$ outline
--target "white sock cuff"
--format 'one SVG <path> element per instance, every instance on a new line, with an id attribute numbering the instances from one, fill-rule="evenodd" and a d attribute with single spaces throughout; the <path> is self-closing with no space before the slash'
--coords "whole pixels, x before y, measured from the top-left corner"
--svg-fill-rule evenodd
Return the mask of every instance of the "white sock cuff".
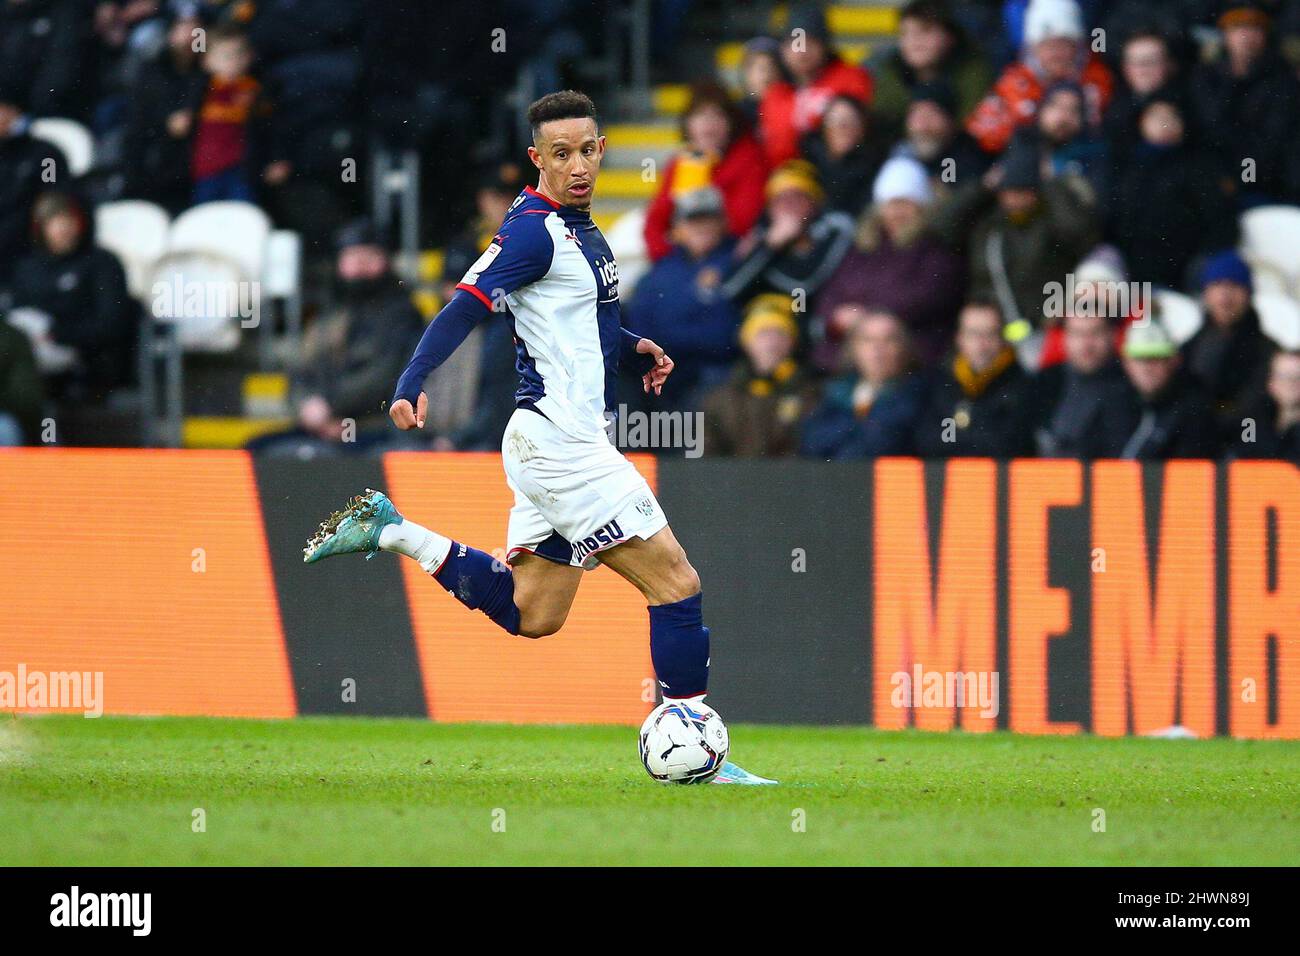
<path id="1" fill-rule="evenodd" d="M 430 530 L 409 520 L 404 520 L 400 523 L 389 525 L 382 529 L 379 541 L 379 549 L 405 555 L 416 560 L 428 574 L 432 574 L 441 566 L 450 551 L 451 539 Z"/>

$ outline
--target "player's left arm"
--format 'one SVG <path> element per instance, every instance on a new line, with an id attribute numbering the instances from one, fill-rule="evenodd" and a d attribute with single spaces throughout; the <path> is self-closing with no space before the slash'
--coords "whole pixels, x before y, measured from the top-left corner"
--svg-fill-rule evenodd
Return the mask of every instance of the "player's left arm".
<path id="1" fill-rule="evenodd" d="M 643 390 L 648 394 L 652 388 L 656 395 L 660 394 L 664 383 L 674 368 L 673 361 L 656 342 L 650 339 L 642 337 L 624 328 L 620 332 L 620 344 L 623 360 L 636 363 L 633 367 L 642 372 Z"/>

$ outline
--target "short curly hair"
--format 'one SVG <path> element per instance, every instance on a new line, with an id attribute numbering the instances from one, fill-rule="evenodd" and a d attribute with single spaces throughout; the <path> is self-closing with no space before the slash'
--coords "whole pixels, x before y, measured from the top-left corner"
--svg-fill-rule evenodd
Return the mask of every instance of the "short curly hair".
<path id="1" fill-rule="evenodd" d="M 556 120 L 578 118 L 590 118 L 596 121 L 596 111 L 593 101 L 584 93 L 573 90 L 563 90 L 544 95 L 528 106 L 527 117 L 535 140 L 543 123 Z"/>

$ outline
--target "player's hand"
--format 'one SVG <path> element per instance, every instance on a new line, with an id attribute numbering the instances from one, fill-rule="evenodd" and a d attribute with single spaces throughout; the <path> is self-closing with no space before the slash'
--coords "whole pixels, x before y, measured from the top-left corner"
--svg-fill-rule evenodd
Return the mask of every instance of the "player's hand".
<path id="1" fill-rule="evenodd" d="M 398 428 L 404 431 L 413 428 L 423 428 L 425 424 L 428 401 L 427 396 L 422 390 L 418 397 L 416 406 L 413 410 L 410 400 L 400 399 L 391 404 L 389 411 L 390 417 Z"/>
<path id="2" fill-rule="evenodd" d="M 662 386 L 674 367 L 673 360 L 654 342 L 646 338 L 641 338 L 636 345 L 636 351 L 641 354 L 647 354 L 653 356 L 655 363 L 654 367 L 643 376 L 643 391 L 648 394 L 653 388 L 655 395 L 660 395 Z"/>

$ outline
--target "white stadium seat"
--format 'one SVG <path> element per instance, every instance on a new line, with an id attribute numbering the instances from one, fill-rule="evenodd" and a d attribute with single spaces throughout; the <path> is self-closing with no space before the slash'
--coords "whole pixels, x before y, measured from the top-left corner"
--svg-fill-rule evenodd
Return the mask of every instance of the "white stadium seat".
<path id="1" fill-rule="evenodd" d="M 148 306 L 152 315 L 158 322 L 175 326 L 182 351 L 217 353 L 233 352 L 239 345 L 241 326 L 240 306 L 252 301 L 247 298 L 249 290 L 242 265 L 223 255 L 209 252 L 176 251 L 168 253 L 156 262 L 150 272 L 151 297 Z"/>
<path id="2" fill-rule="evenodd" d="M 277 298 L 287 298 L 298 294 L 300 285 L 301 259 L 301 238 L 298 233 L 288 230 L 275 230 L 269 234 L 267 241 L 264 268 L 262 277 L 263 291 L 266 295 Z"/>
<path id="3" fill-rule="evenodd" d="M 30 130 L 31 136 L 54 144 L 62 151 L 68 162 L 70 171 L 74 177 L 82 177 L 93 167 L 95 152 L 93 136 L 87 128 L 77 121 L 69 119 L 49 117 L 37 119 L 32 122 Z"/>
<path id="4" fill-rule="evenodd" d="M 150 271 L 153 265 L 166 251 L 170 226 L 170 216 L 161 206 L 142 200 L 123 200 L 101 204 L 95 211 L 95 232 L 98 245 L 114 253 L 121 261 L 126 272 L 130 293 L 139 300 L 147 302 L 150 286 Z"/>
<path id="5" fill-rule="evenodd" d="M 629 210 L 618 218 L 606 234 L 607 241 L 618 265 L 619 295 L 624 302 L 628 301 L 639 279 L 651 266 L 644 238 L 645 207 Z"/>
<path id="6" fill-rule="evenodd" d="M 1262 330 L 1280 346 L 1292 350 L 1300 348 L 1300 304 L 1290 297 L 1282 294 L 1270 292 L 1257 292 L 1253 297 L 1253 304 L 1259 316 Z"/>
<path id="7" fill-rule="evenodd" d="M 167 252 L 209 253 L 229 259 L 240 266 L 245 281 L 263 281 L 267 241 L 271 231 L 270 220 L 260 208 L 250 203 L 235 201 L 217 201 L 198 205 L 184 211 L 172 223 Z"/>
<path id="8" fill-rule="evenodd" d="M 1293 296 L 1300 293 L 1300 207 L 1284 205 L 1271 205 L 1252 208 L 1241 215 L 1240 222 L 1242 237 L 1240 251 L 1256 273 L 1256 285 L 1261 291 L 1288 292 Z"/>
<path id="9" fill-rule="evenodd" d="M 1154 293 L 1157 316 L 1176 343 L 1180 346 L 1194 336 L 1203 322 L 1203 313 L 1198 301 L 1186 295 L 1170 290 L 1159 290 Z"/>

